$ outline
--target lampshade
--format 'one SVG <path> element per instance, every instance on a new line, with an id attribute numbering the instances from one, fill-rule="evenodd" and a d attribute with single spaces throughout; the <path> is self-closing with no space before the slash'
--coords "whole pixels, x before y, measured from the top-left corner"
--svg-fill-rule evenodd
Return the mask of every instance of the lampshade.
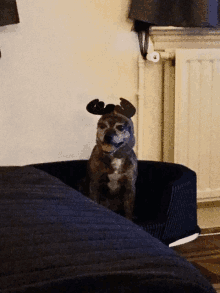
<path id="1" fill-rule="evenodd" d="M 19 23 L 19 17 L 16 2 L 15 0 L 0 0 L 0 26 L 2 26 Z"/>

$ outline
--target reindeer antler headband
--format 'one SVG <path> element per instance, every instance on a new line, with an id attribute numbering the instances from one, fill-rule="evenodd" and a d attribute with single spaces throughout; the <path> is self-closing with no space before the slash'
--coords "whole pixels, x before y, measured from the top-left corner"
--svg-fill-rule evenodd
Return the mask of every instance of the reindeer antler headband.
<path id="1" fill-rule="evenodd" d="M 88 112 L 89 112 L 96 115 L 101 115 L 108 114 L 114 111 L 127 117 L 127 118 L 131 118 L 136 112 L 136 110 L 134 106 L 128 101 L 126 99 L 120 98 L 121 102 L 120 103 L 120 107 L 119 105 L 109 104 L 104 107 L 105 106 L 104 102 L 99 102 L 99 100 L 97 99 L 93 100 L 88 104 L 86 108 Z"/>

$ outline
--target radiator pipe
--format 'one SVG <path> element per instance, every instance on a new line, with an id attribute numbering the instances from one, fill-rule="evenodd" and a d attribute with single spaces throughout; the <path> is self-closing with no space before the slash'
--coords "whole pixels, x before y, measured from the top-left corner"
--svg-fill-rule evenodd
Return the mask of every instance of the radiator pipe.
<path id="1" fill-rule="evenodd" d="M 144 97 L 144 75 L 145 69 L 144 71 L 146 61 L 143 59 L 142 55 L 139 55 L 138 60 L 138 69 L 139 73 L 138 80 L 138 91 L 137 95 L 138 101 L 138 143 L 137 147 L 138 155 L 138 160 L 143 160 L 143 136 L 144 138 L 143 131 L 144 125 L 143 121 Z"/>
<path id="2" fill-rule="evenodd" d="M 138 159 L 143 161 L 143 148 L 144 128 L 144 94 L 145 76 L 144 78 L 145 72 L 145 65 L 146 61 L 143 58 L 141 54 L 138 57 L 138 91 L 137 95 L 138 103 L 138 131 L 137 150 Z M 175 59 L 175 52 L 173 51 L 158 51 L 159 54 L 161 59 L 170 60 Z"/>

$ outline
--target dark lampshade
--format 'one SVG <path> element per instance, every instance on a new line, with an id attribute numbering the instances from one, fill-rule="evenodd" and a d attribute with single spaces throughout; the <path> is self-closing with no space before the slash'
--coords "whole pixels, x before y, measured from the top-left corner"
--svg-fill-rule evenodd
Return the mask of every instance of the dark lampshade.
<path id="1" fill-rule="evenodd" d="M 2 26 L 19 23 L 19 17 L 16 2 L 16 0 L 0 0 L 0 26 Z"/>

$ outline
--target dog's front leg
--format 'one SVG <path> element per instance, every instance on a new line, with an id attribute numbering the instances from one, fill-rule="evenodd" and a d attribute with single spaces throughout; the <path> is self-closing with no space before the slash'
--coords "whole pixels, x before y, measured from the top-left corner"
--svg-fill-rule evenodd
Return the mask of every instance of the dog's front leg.
<path id="1" fill-rule="evenodd" d="M 134 207 L 135 197 L 135 186 L 131 185 L 133 184 L 128 184 L 126 188 L 126 190 L 124 196 L 124 205 L 125 217 L 130 220 L 132 220 L 133 216 Z"/>
<path id="2" fill-rule="evenodd" d="M 89 194 L 89 198 L 90 198 L 94 201 L 98 203 L 99 203 L 100 196 L 99 193 L 99 184 L 95 181 L 91 181 L 90 183 Z"/>

